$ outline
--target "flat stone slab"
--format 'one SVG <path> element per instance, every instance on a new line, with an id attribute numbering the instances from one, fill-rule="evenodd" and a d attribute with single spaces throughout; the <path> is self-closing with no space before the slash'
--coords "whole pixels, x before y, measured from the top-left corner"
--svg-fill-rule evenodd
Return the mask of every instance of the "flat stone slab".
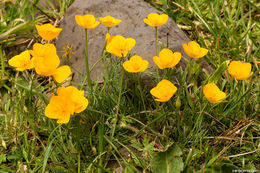
<path id="1" fill-rule="evenodd" d="M 60 27 L 63 29 L 56 43 L 59 56 L 62 57 L 62 49 L 68 44 L 73 46 L 74 55 L 72 55 L 71 62 L 80 72 L 85 72 L 84 56 L 85 40 L 85 35 L 83 27 L 78 26 L 75 20 L 75 15 L 93 14 L 96 18 L 110 15 L 123 21 L 120 24 L 110 29 L 110 35 L 121 35 L 127 38 L 133 38 L 136 40 L 136 44 L 130 54 L 136 54 L 149 61 L 149 67 L 153 67 L 156 66 L 151 58 L 155 55 L 155 46 L 154 37 L 155 31 L 154 27 L 149 26 L 142 21 L 144 20 L 150 12 L 162 14 L 160 12 L 143 0 L 76 0 L 68 9 L 64 18 L 61 23 Z M 182 43 L 186 43 L 190 41 L 185 34 L 181 31 L 173 20 L 170 17 L 165 25 L 158 27 L 158 52 L 160 51 L 162 46 L 166 47 L 167 39 L 167 33 L 168 35 L 168 39 L 169 47 L 184 54 L 182 47 Z M 90 67 L 100 58 L 105 42 L 105 35 L 107 31 L 106 27 L 104 25 L 100 24 L 97 28 L 88 30 L 89 56 L 89 61 Z M 102 79 L 103 65 L 102 60 L 91 73 L 91 77 L 94 79 Z"/>

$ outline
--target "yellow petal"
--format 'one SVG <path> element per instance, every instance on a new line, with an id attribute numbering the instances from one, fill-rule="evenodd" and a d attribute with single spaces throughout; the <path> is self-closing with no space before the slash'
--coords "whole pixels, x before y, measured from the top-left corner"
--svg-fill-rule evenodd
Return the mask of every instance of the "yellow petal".
<path id="1" fill-rule="evenodd" d="M 67 124 L 69 122 L 70 118 L 70 114 L 67 113 L 65 114 L 57 120 L 57 123 L 62 124 Z"/>
<path id="2" fill-rule="evenodd" d="M 183 43 L 185 44 L 182 44 L 182 46 L 184 50 L 185 53 L 190 57 L 191 57 L 191 54 L 187 44 Z"/>
<path id="3" fill-rule="evenodd" d="M 172 60 L 169 65 L 169 68 L 173 68 L 175 66 L 180 62 L 181 58 L 181 53 L 179 52 L 174 52 L 172 56 Z"/>
<path id="4" fill-rule="evenodd" d="M 168 20 L 168 15 L 165 14 L 161 14 L 160 17 L 160 25 L 161 25 L 165 24 Z"/>
<path id="5" fill-rule="evenodd" d="M 38 33 L 43 39 L 48 41 L 53 39 L 57 37 L 60 33 L 62 30 L 62 28 L 55 28 L 53 25 L 49 24 L 45 24 L 43 25 L 35 25 Z"/>
<path id="6" fill-rule="evenodd" d="M 126 50 L 130 51 L 135 45 L 136 42 L 135 39 L 131 38 L 128 38 L 126 39 L 126 43 L 127 47 L 126 45 Z"/>
<path id="7" fill-rule="evenodd" d="M 146 18 L 142 21 L 145 21 L 143 22 L 150 26 L 153 26 L 151 22 Z"/>
<path id="8" fill-rule="evenodd" d="M 198 58 L 201 58 L 205 56 L 208 52 L 208 50 L 204 48 L 200 48 L 200 52 L 198 56 Z"/>
<path id="9" fill-rule="evenodd" d="M 56 69 L 55 73 L 53 75 L 54 79 L 59 83 L 61 83 L 68 78 L 71 74 L 71 70 L 69 66 L 65 65 L 66 66 L 62 66 Z"/>
<path id="10" fill-rule="evenodd" d="M 166 67 L 162 65 L 160 63 L 159 57 L 155 56 L 153 58 L 154 63 L 158 66 L 159 69 L 164 69 Z"/>
<path id="11" fill-rule="evenodd" d="M 50 100 L 50 102 L 45 109 L 45 116 L 49 118 L 56 119 L 57 119 L 63 116 L 64 104 L 64 99 L 62 97 L 56 96 L 52 96 Z"/>
<path id="12" fill-rule="evenodd" d="M 8 62 L 9 65 L 14 67 L 17 69 L 15 70 L 22 71 L 28 69 L 30 69 L 34 67 L 32 61 L 30 57 L 30 54 L 28 50 L 27 50 L 23 52 L 18 55 L 15 56 L 11 58 Z"/>
<path id="13" fill-rule="evenodd" d="M 135 72 L 132 67 L 132 63 L 130 61 L 126 61 L 122 64 L 123 66 L 123 67 L 126 71 L 131 73 Z"/>
<path id="14" fill-rule="evenodd" d="M 79 15 L 75 15 L 75 20 L 78 25 L 82 27 L 84 27 L 83 17 Z"/>
<path id="15" fill-rule="evenodd" d="M 143 60 L 142 66 L 141 67 L 140 72 L 144 72 L 148 67 L 149 66 L 149 62 L 147 60 Z"/>

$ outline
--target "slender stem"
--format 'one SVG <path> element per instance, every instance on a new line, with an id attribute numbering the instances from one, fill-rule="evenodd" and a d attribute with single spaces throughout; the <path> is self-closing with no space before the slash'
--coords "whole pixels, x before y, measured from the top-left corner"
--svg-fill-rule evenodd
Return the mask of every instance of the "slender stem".
<path id="1" fill-rule="evenodd" d="M 120 88 L 118 100 L 117 104 L 116 115 L 115 120 L 113 126 L 112 133 L 112 137 L 113 137 L 115 132 L 116 124 L 118 120 L 118 118 L 119 108 L 121 99 L 123 84 L 123 79 L 124 71 L 122 67 L 122 64 L 121 67 L 121 75 L 120 84 Z"/>
<path id="2" fill-rule="evenodd" d="M 70 61 L 70 56 L 68 55 L 66 55 L 67 64 L 76 72 L 80 75 L 83 76 L 83 74 L 74 67 Z"/>
<path id="3" fill-rule="evenodd" d="M 89 66 L 88 61 L 88 42 L 87 33 L 87 29 L 85 29 L 85 39 L 86 43 L 85 48 L 85 60 L 86 72 L 88 83 L 88 89 L 89 95 L 92 91 L 92 82 L 90 76 Z"/>
<path id="4" fill-rule="evenodd" d="M 159 55 L 156 53 L 158 53 L 157 50 L 157 38 L 158 36 L 157 31 L 158 33 L 158 29 L 159 28 L 155 27 L 155 56 Z"/>
<path id="5" fill-rule="evenodd" d="M 103 143 L 104 135 L 104 115 L 101 114 L 101 118 L 100 123 L 98 127 L 99 141 L 98 149 L 100 154 L 100 156 L 103 152 L 104 148 L 104 141 Z M 103 165 L 103 158 L 102 155 L 99 160 L 99 166 L 102 167 Z M 98 171 L 98 173 L 102 173 L 102 169 L 99 168 Z"/>
<path id="6" fill-rule="evenodd" d="M 138 74 L 137 78 L 138 76 L 138 90 L 139 88 L 141 98 L 143 105 L 146 116 L 147 116 L 146 107 L 144 100 L 143 93 L 140 80 L 141 79 L 141 75 Z"/>
<path id="7" fill-rule="evenodd" d="M 5 69 L 4 59 L 3 54 L 2 47 L 0 44 L 0 51 L 1 65 L 1 74 L 0 79 L 2 79 L 4 77 Z"/>
<path id="8" fill-rule="evenodd" d="M 158 55 L 157 48 L 158 32 L 158 28 L 156 26 L 155 28 L 155 56 L 157 56 Z M 159 82 L 159 77 L 160 79 L 159 74 L 159 70 L 157 67 L 156 70 L 157 82 Z"/>

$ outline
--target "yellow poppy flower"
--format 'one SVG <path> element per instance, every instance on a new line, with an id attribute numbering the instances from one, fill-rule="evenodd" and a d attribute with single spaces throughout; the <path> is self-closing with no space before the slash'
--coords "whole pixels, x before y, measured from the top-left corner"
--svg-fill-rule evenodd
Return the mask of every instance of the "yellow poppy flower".
<path id="1" fill-rule="evenodd" d="M 68 123 L 70 119 L 70 116 L 74 114 L 75 113 L 79 113 L 86 109 L 88 105 L 88 101 L 84 96 L 84 92 L 83 90 L 79 90 L 75 87 L 73 86 L 69 86 L 67 87 L 59 87 L 57 91 L 58 96 L 54 96 L 50 99 L 50 103 L 47 106 L 45 110 L 45 115 L 46 117 L 54 119 L 58 119 L 56 123 Z"/>
<path id="2" fill-rule="evenodd" d="M 19 71 L 23 71 L 25 70 L 34 68 L 32 59 L 30 58 L 30 54 L 28 50 L 27 50 L 23 52 L 18 55 L 17 55 L 13 57 L 8 61 L 9 65 L 14 67 L 17 68 L 15 69 Z"/>
<path id="3" fill-rule="evenodd" d="M 116 56 L 120 57 L 124 57 L 128 54 L 128 50 L 129 51 L 133 48 L 135 44 L 135 40 L 132 38 L 127 38 L 127 39 L 122 36 L 118 35 L 114 37 L 111 41 L 106 47 L 107 52 L 108 52 Z"/>
<path id="4" fill-rule="evenodd" d="M 184 43 L 185 44 L 182 44 L 184 50 L 187 55 L 192 58 L 201 58 L 207 54 L 208 52 L 208 50 L 204 48 L 201 48 L 199 44 L 194 41 L 190 41 L 188 44 Z"/>
<path id="5" fill-rule="evenodd" d="M 170 100 L 171 97 L 176 93 L 177 89 L 177 87 L 169 81 L 165 79 L 161 80 L 157 85 L 157 86 L 151 89 L 150 92 L 155 98 L 156 96 L 156 99 L 154 100 L 161 102 L 165 102 L 169 100 Z"/>
<path id="6" fill-rule="evenodd" d="M 68 99 L 68 98 L 60 96 L 52 96 L 50 100 L 50 102 L 45 109 L 45 116 L 52 119 L 58 119 L 57 122 L 58 123 L 68 123 L 72 114 L 74 109 L 74 105 L 69 102 Z"/>
<path id="7" fill-rule="evenodd" d="M 229 64 L 228 69 L 229 74 L 238 80 L 244 80 L 250 77 L 253 73 L 252 71 L 251 73 L 251 64 L 249 63 L 245 63 L 238 61 L 233 61 Z"/>
<path id="8" fill-rule="evenodd" d="M 159 14 L 154 13 L 150 13 L 144 20 L 145 23 L 150 26 L 157 27 L 163 25 L 167 22 L 168 18 L 168 15 L 164 14 L 159 15 Z"/>
<path id="9" fill-rule="evenodd" d="M 75 19 L 78 25 L 86 29 L 92 29 L 98 26 L 100 22 L 96 21 L 95 17 L 93 15 L 89 14 L 83 16 L 77 15 L 75 15 Z"/>
<path id="10" fill-rule="evenodd" d="M 123 21 L 119 19 L 115 19 L 115 18 L 111 16 L 107 16 L 105 17 L 101 17 L 97 18 L 99 19 L 101 23 L 107 27 L 109 27 L 109 28 L 117 25 Z"/>
<path id="11" fill-rule="evenodd" d="M 178 52 L 173 53 L 170 49 L 164 48 L 161 52 L 160 50 L 159 57 L 155 56 L 153 58 L 154 63 L 161 69 L 170 68 L 172 68 L 178 64 L 181 58 L 181 54 L 182 53 Z"/>
<path id="12" fill-rule="evenodd" d="M 67 77 L 71 75 L 71 68 L 70 70 L 69 66 L 62 66 L 58 68 L 58 67 L 60 64 L 60 60 L 56 52 L 56 47 L 52 44 L 47 44 L 43 45 L 38 43 L 35 43 L 33 46 L 33 50 L 30 51 L 30 52 L 33 57 L 33 63 L 37 74 L 47 76 L 53 76 L 55 80 L 59 83 L 63 82 Z"/>
<path id="13" fill-rule="evenodd" d="M 57 36 L 58 38 L 58 36 L 62 30 L 62 28 L 57 28 L 55 27 L 51 24 L 47 24 L 41 25 L 41 26 L 36 24 L 36 26 L 35 24 L 38 33 L 41 37 L 43 39 L 48 41 L 51 40 L 55 39 Z"/>
<path id="14" fill-rule="evenodd" d="M 217 103 L 222 102 L 220 101 L 226 97 L 226 94 L 224 92 L 220 91 L 220 89 L 213 83 L 209 83 L 203 87 L 203 93 L 207 100 L 211 103 Z"/>
<path id="15" fill-rule="evenodd" d="M 142 72 L 146 70 L 148 66 L 149 62 L 147 60 L 143 60 L 140 56 L 136 55 L 135 55 L 131 57 L 130 60 L 124 62 L 123 64 L 123 68 L 128 72 L 133 73 Z"/>

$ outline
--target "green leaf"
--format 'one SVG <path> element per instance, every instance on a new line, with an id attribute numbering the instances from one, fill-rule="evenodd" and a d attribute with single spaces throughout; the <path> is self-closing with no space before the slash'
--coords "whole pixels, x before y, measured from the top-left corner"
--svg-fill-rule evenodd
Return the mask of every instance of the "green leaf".
<path id="1" fill-rule="evenodd" d="M 220 78 L 221 78 L 222 74 L 228 67 L 228 65 L 230 61 L 228 60 L 226 61 L 225 61 L 220 65 L 212 76 L 208 79 L 208 83 L 217 83 Z"/>
<path id="2" fill-rule="evenodd" d="M 159 173 L 157 172 L 164 173 L 179 173 L 182 171 L 183 171 L 184 164 L 181 157 L 182 153 L 181 149 L 175 144 L 173 146 L 169 147 L 167 151 L 157 153 L 153 158 L 151 164 L 151 168 L 153 173 Z"/>
<path id="3" fill-rule="evenodd" d="M 6 154 L 1 154 L 0 157 L 0 164 L 4 162 L 6 162 Z"/>

